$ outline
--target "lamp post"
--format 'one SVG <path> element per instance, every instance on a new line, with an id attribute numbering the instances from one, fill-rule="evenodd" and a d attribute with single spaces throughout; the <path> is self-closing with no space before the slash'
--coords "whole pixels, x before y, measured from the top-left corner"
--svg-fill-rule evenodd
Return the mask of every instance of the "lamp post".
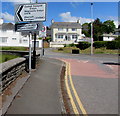
<path id="1" fill-rule="evenodd" d="M 91 3 L 91 55 L 93 55 L 93 20 L 92 22 L 93 16 L 93 3 Z"/>

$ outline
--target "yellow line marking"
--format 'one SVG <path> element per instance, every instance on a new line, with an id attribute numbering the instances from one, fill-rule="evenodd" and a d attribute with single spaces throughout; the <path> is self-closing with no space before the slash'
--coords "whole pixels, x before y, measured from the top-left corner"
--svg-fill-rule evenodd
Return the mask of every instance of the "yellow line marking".
<path id="1" fill-rule="evenodd" d="M 67 62 L 63 61 L 66 63 L 66 67 L 65 80 L 66 87 L 68 94 L 68 95 L 70 99 L 71 104 L 74 112 L 74 114 L 78 115 L 79 113 L 73 99 L 70 89 L 68 83 L 68 66 Z"/>
<path id="2" fill-rule="evenodd" d="M 76 91 L 72 80 L 71 71 L 70 63 L 68 64 L 69 68 L 69 71 L 70 83 L 75 96 L 80 109 L 81 109 L 82 112 L 84 116 L 88 116 L 86 111 L 82 104 L 82 103 Z"/>

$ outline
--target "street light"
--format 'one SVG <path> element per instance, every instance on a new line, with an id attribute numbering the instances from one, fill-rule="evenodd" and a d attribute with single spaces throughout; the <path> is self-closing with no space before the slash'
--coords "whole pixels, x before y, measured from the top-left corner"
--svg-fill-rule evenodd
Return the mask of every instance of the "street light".
<path id="1" fill-rule="evenodd" d="M 92 22 L 93 16 L 93 3 L 91 3 L 91 55 L 93 55 L 93 20 Z"/>

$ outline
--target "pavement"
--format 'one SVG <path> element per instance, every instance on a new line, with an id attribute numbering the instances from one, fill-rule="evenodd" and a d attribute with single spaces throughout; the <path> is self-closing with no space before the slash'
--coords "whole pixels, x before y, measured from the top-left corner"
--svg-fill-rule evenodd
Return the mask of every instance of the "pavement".
<path id="1" fill-rule="evenodd" d="M 12 104 L 9 109 L 8 108 L 7 114 L 61 114 L 62 110 L 61 108 L 60 93 L 60 74 L 63 62 L 62 64 L 62 62 L 58 60 L 54 60 L 49 58 L 44 58 L 42 59 L 41 60 L 40 65 L 36 71 L 32 72 L 31 76 L 30 77 L 26 83 L 20 91 L 12 103 Z"/>

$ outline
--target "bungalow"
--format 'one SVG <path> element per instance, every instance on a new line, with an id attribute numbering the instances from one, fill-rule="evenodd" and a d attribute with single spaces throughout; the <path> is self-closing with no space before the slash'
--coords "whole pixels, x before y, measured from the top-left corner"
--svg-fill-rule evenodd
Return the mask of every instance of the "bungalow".
<path id="1" fill-rule="evenodd" d="M 103 41 L 111 41 L 116 40 L 114 39 L 118 37 L 119 36 L 111 33 L 109 34 L 103 34 Z"/>

